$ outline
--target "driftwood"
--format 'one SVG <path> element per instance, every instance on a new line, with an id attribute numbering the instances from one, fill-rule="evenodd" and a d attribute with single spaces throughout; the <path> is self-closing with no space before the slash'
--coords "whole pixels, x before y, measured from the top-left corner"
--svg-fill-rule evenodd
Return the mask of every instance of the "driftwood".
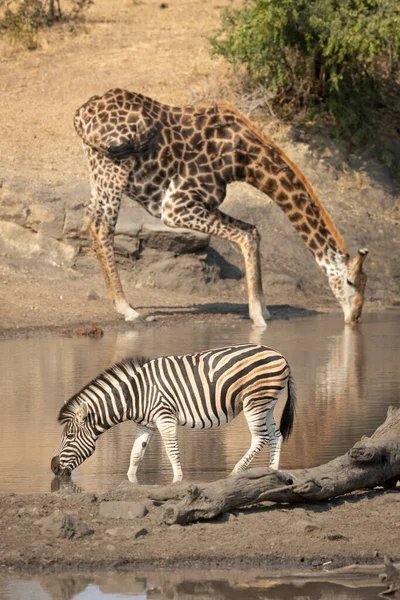
<path id="1" fill-rule="evenodd" d="M 380 574 L 380 580 L 388 587 L 384 591 L 379 594 L 379 596 L 385 598 L 389 597 L 394 598 L 400 598 L 400 571 L 393 563 L 392 558 L 385 556 L 384 559 L 385 573 Z"/>
<path id="2" fill-rule="evenodd" d="M 364 437 L 345 454 L 323 465 L 308 469 L 301 469 L 289 471 L 275 471 L 268 468 L 255 468 L 225 479 L 206 484 L 179 484 L 157 489 L 150 493 L 151 499 L 160 501 L 175 500 L 166 505 L 163 516 L 164 522 L 170 525 L 177 523 L 183 525 L 201 519 L 211 519 L 225 512 L 266 501 L 281 503 L 296 503 L 319 502 L 358 490 L 372 489 L 378 486 L 385 488 L 395 488 L 400 476 L 400 409 L 389 407 L 386 420 L 374 433 L 370 438 Z"/>

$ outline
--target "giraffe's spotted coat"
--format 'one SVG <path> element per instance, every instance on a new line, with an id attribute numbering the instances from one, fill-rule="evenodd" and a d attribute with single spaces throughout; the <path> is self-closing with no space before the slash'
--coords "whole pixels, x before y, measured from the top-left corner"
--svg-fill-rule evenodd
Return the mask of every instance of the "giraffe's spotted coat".
<path id="1" fill-rule="evenodd" d="M 269 195 L 286 214 L 328 277 L 331 288 L 341 304 L 347 321 L 358 321 L 361 314 L 366 277 L 362 270 L 362 263 L 367 253 L 360 252 L 353 260 L 349 258 L 343 240 L 304 176 L 283 152 L 234 107 L 228 104 L 197 106 L 168 106 L 137 93 L 114 88 L 101 97 L 95 95 L 76 112 L 74 122 L 77 133 L 82 138 L 89 165 L 91 185 L 91 199 L 85 216 L 104 274 L 109 294 L 115 301 L 117 310 L 130 321 L 140 317 L 126 301 L 116 268 L 113 249 L 113 236 L 123 193 L 137 201 L 150 213 L 172 227 L 185 227 L 233 241 L 239 246 L 244 256 L 248 286 L 250 315 L 255 325 L 263 326 L 268 315 L 262 290 L 259 244 L 260 240 L 256 227 L 226 215 L 218 209 L 225 197 L 227 185 L 234 181 L 245 181 Z"/>

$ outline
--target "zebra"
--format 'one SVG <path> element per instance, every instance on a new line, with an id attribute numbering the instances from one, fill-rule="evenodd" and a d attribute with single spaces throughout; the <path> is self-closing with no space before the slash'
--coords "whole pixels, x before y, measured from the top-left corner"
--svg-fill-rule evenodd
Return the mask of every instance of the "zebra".
<path id="1" fill-rule="evenodd" d="M 269 347 L 251 343 L 246 343 L 179 356 L 168 356 L 151 359 L 139 358 L 126 359 L 107 369 L 66 402 L 60 409 L 58 422 L 65 425 L 56 454 L 51 461 L 51 468 L 55 475 L 68 475 L 94 452 L 97 438 L 111 427 L 126 420 L 132 420 L 137 424 L 135 441 L 131 452 L 128 479 L 136 484 L 138 466 L 155 431 L 160 432 L 173 472 L 173 483 L 183 479 L 177 436 L 177 426 L 205 429 L 220 426 L 229 422 L 243 411 L 251 434 L 250 448 L 233 469 L 232 475 L 243 471 L 266 444 L 269 444 L 269 466 L 278 470 L 282 442 L 288 439 L 292 431 L 296 401 L 295 385 L 289 365 L 283 356 Z M 274 420 L 273 411 L 280 394 L 287 384 L 288 394 L 279 429 Z"/>

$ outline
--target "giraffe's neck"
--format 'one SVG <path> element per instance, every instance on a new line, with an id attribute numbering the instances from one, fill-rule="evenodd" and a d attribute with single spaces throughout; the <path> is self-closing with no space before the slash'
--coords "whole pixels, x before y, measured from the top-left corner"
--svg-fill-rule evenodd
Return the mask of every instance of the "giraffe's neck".
<path id="1" fill-rule="evenodd" d="M 272 198 L 279 207 L 283 210 L 314 256 L 318 264 L 328 276 L 340 272 L 340 263 L 347 253 L 345 245 L 343 240 L 309 183 L 299 170 L 281 150 L 272 143 L 263 141 L 261 154 L 246 166 L 246 181 Z"/>

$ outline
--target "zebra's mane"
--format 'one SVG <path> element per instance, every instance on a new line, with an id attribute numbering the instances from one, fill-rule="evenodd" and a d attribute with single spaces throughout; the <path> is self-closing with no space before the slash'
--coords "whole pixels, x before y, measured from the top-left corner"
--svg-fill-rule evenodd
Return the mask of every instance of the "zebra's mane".
<path id="1" fill-rule="evenodd" d="M 127 358 L 112 366 L 93 379 L 87 384 L 77 393 L 64 403 L 59 412 L 58 417 L 58 421 L 60 424 L 64 424 L 72 419 L 76 414 L 80 406 L 84 402 L 85 398 L 81 394 L 92 385 L 97 383 L 98 379 L 103 379 L 110 374 L 116 374 L 121 368 L 133 372 L 131 371 L 137 372 L 151 359 L 143 357 L 135 357 L 133 358 Z"/>

